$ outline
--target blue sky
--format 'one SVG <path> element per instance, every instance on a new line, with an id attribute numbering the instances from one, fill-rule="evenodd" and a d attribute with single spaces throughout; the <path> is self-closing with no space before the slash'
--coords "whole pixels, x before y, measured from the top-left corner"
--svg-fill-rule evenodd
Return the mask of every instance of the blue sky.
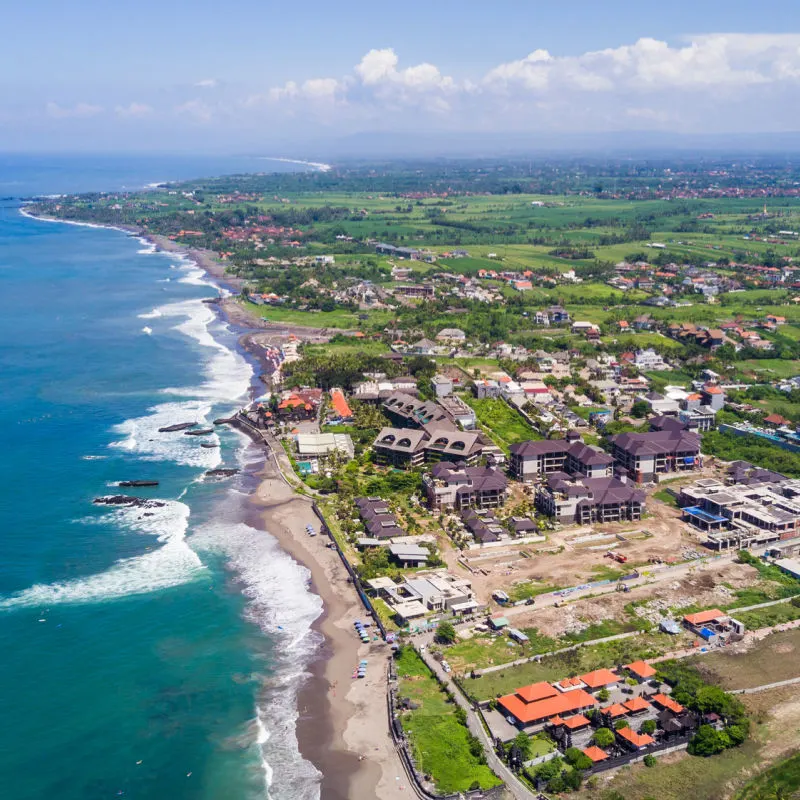
<path id="1" fill-rule="evenodd" d="M 501 134 L 506 132 L 647 131 L 712 134 L 800 130 L 800 2 L 773 0 L 767 4 L 706 1 L 637 2 L 585 0 L 480 0 L 407 0 L 403 3 L 307 1 L 295 4 L 233 0 L 226 3 L 140 0 L 44 2 L 7 4 L 3 11 L 4 42 L 0 59 L 0 149 L 250 151 L 293 142 L 315 142 L 362 133 L 467 132 Z"/>

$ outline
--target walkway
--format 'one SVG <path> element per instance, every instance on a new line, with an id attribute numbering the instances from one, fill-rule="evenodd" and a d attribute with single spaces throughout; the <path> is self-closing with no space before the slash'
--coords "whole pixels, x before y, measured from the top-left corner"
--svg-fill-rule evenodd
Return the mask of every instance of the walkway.
<path id="1" fill-rule="evenodd" d="M 505 783 L 507 789 L 516 800 L 531 800 L 531 792 L 496 754 L 493 742 L 488 735 L 478 715 L 470 704 L 464 697 L 458 687 L 426 648 L 423 652 L 419 647 L 418 652 L 430 669 L 434 672 L 453 695 L 458 705 L 466 712 L 468 730 L 478 738 L 484 749 L 488 765 Z"/>

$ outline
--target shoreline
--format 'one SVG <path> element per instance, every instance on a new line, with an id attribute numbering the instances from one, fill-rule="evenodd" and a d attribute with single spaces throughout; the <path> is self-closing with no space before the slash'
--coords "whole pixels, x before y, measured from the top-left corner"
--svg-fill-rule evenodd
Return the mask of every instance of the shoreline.
<path id="1" fill-rule="evenodd" d="M 320 795 L 323 800 L 369 799 L 400 800 L 414 795 L 390 735 L 386 707 L 386 670 L 391 651 L 383 641 L 363 645 L 355 635 L 351 622 L 367 616 L 335 548 L 326 548 L 327 536 L 307 537 L 304 526 L 309 522 L 319 531 L 319 522 L 309 499 L 295 492 L 283 477 L 273 455 L 265 448 L 265 462 L 250 473 L 258 487 L 246 500 L 248 524 L 276 538 L 282 550 L 310 572 L 309 589 L 322 599 L 323 610 L 310 629 L 321 634 L 324 641 L 307 666 L 310 676 L 298 690 L 296 734 L 300 754 L 320 772 Z M 140 238 L 164 252 L 179 254 L 195 262 L 218 285 L 238 294 L 244 281 L 225 274 L 226 267 L 213 252 L 182 246 L 165 237 L 130 226 L 123 227 L 34 216 L 22 207 L 19 212 L 36 220 L 111 229 Z M 231 304 L 215 303 L 220 318 L 238 332 L 237 347 L 262 370 L 264 366 L 261 346 L 253 339 L 255 334 L 265 330 L 238 305 L 232 307 L 239 313 L 231 314 Z M 353 670 L 363 657 L 369 660 L 367 679 L 352 679 Z M 258 369 L 254 371 L 252 391 L 258 386 Z"/>

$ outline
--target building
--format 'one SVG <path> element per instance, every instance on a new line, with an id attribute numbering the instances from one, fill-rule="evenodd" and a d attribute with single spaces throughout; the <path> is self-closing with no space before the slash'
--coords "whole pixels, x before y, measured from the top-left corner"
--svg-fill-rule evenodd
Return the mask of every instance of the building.
<path id="1" fill-rule="evenodd" d="M 404 469 L 421 467 L 426 462 L 434 463 L 443 460 L 462 463 L 468 466 L 474 466 L 484 452 L 485 447 L 481 433 L 433 427 L 428 430 L 405 428 L 383 428 L 372 444 L 377 463 Z"/>
<path id="2" fill-rule="evenodd" d="M 482 509 L 499 507 L 504 504 L 507 496 L 507 479 L 503 473 L 490 467 L 458 467 L 451 462 L 441 461 L 433 466 L 431 472 L 423 477 L 423 486 L 425 490 L 429 507 L 434 510 L 476 508 Z"/>
<path id="3" fill-rule="evenodd" d="M 402 568 L 420 567 L 425 566 L 430 555 L 430 551 L 425 548 L 415 544 L 409 543 L 394 543 L 389 546 L 389 554 Z"/>
<path id="4" fill-rule="evenodd" d="M 487 544 L 499 541 L 508 534 L 507 532 L 491 511 L 487 510 L 466 509 L 461 515 L 462 521 L 465 527 L 472 535 L 475 541 L 480 544 Z"/>
<path id="5" fill-rule="evenodd" d="M 682 488 L 678 498 L 684 520 L 707 534 L 707 544 L 714 549 L 724 550 L 766 545 L 800 536 L 800 481 L 783 477 L 765 470 L 763 478 L 747 478 L 747 470 L 732 470 L 733 474 L 741 477 L 748 482 L 726 485 L 714 479 L 704 479 Z"/>
<path id="6" fill-rule="evenodd" d="M 353 417 L 353 414 L 345 398 L 344 394 L 340 388 L 333 388 L 330 390 L 331 404 L 333 409 L 338 418 L 343 421 L 351 421 Z"/>
<path id="7" fill-rule="evenodd" d="M 302 458 L 317 458 L 326 456 L 337 451 L 343 458 L 352 459 L 354 455 L 354 447 L 350 434 L 341 434 L 325 433 L 323 434 L 296 434 L 295 439 L 298 456 Z"/>
<path id="8" fill-rule="evenodd" d="M 569 691 L 560 691 L 546 681 L 517 689 L 514 693 L 499 698 L 498 703 L 506 713 L 514 718 L 522 728 L 544 723 L 555 717 L 566 718 L 593 708 L 597 705 L 597 700 L 582 688 Z"/>
<path id="9" fill-rule="evenodd" d="M 610 437 L 612 448 L 612 455 L 615 461 L 627 474 L 631 478 L 638 482 L 648 482 L 657 480 L 657 475 L 662 474 L 698 469 L 703 466 L 700 454 L 700 438 L 691 432 L 676 430 L 663 430 L 649 433 L 624 433 Z"/>
<path id="10" fill-rule="evenodd" d="M 446 344 L 455 345 L 463 345 L 466 341 L 466 335 L 464 331 L 456 328 L 444 328 L 436 336 L 436 341 Z"/>
<path id="11" fill-rule="evenodd" d="M 406 531 L 400 527 L 387 502 L 377 497 L 360 497 L 355 500 L 355 504 L 362 522 L 370 538 L 378 541 L 390 539 L 407 535 Z"/>
<path id="12" fill-rule="evenodd" d="M 433 299 L 435 296 L 434 286 L 431 284 L 404 284 L 394 287 L 392 291 L 396 295 L 410 298 L 429 299 Z"/>
<path id="13" fill-rule="evenodd" d="M 640 351 L 636 353 L 634 364 L 640 371 L 659 371 L 670 370 L 673 368 L 664 361 L 663 357 L 658 354 L 651 348 Z"/>
<path id="14" fill-rule="evenodd" d="M 625 665 L 625 668 L 633 679 L 639 683 L 643 683 L 649 680 L 655 676 L 657 671 L 649 664 L 642 660 L 641 660 Z"/>
<path id="15" fill-rule="evenodd" d="M 454 396 L 444 396 L 438 398 L 438 404 L 448 417 L 460 426 L 463 430 L 471 430 L 475 428 L 477 424 L 477 418 L 474 410 L 463 401 L 460 397 Z"/>
<path id="16" fill-rule="evenodd" d="M 447 376 L 438 374 L 433 376 L 431 381 L 435 396 L 438 399 L 446 397 L 452 394 L 453 390 L 453 381 Z"/>
<path id="17" fill-rule="evenodd" d="M 574 473 L 587 477 L 603 477 L 610 476 L 613 463 L 613 458 L 598 448 L 590 447 L 579 440 L 570 442 L 566 440 L 543 440 L 514 443 L 510 448 L 510 465 L 513 476 L 520 481 L 531 482 L 542 476 L 556 472 Z"/>
<path id="18" fill-rule="evenodd" d="M 472 388 L 473 392 L 478 399 L 491 398 L 496 398 L 500 396 L 501 392 L 501 387 L 498 381 L 491 379 L 475 379 L 472 384 Z"/>
<path id="19" fill-rule="evenodd" d="M 452 423 L 452 419 L 439 403 L 432 401 L 424 401 L 401 392 L 395 392 L 382 405 L 382 409 L 392 422 L 403 427 L 416 428 L 421 428 L 434 423 Z"/>
<path id="20" fill-rule="evenodd" d="M 535 500 L 537 508 L 543 513 L 565 524 L 575 523 L 584 524 L 612 522 L 641 519 L 645 504 L 645 493 L 631 484 L 612 477 L 594 478 L 574 478 L 562 472 L 550 474 L 546 483 L 537 487 Z"/>
<path id="21" fill-rule="evenodd" d="M 417 575 L 413 578 L 406 579 L 403 583 L 397 584 L 389 578 L 380 578 L 367 581 L 367 585 L 378 596 L 385 600 L 392 608 L 410 602 L 419 602 L 426 611 L 450 611 L 461 613 L 477 608 L 470 580 L 441 570 L 425 575 Z"/>

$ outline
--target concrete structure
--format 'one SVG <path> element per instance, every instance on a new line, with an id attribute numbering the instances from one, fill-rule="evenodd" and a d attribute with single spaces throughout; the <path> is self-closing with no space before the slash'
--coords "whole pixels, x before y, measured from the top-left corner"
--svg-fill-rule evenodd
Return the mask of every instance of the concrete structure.
<path id="1" fill-rule="evenodd" d="M 454 606 L 459 606 L 463 612 L 467 610 L 466 606 L 477 607 L 471 583 L 468 579 L 441 570 L 423 575 L 418 575 L 399 584 L 386 577 L 366 581 L 368 587 L 379 597 L 385 600 L 393 609 L 399 605 L 415 601 L 420 603 L 426 611 L 452 610 Z"/>
<path id="2" fill-rule="evenodd" d="M 341 434 L 326 433 L 322 434 L 297 434 L 295 438 L 298 456 L 302 458 L 314 458 L 323 457 L 337 452 L 346 458 L 352 459 L 354 455 L 354 447 L 350 434 Z"/>
<path id="3" fill-rule="evenodd" d="M 701 480 L 682 488 L 678 498 L 684 520 L 707 533 L 709 545 L 717 550 L 764 545 L 800 536 L 800 480 L 784 478 L 776 481 L 771 479 L 775 474 L 768 472 L 769 482 L 760 483 L 756 481 L 726 485 L 714 479 Z"/>
<path id="4" fill-rule="evenodd" d="M 437 399 L 446 397 L 452 394 L 453 390 L 453 382 L 448 376 L 436 374 L 431 380 L 432 386 Z"/>
<path id="5" fill-rule="evenodd" d="M 612 454 L 616 463 L 625 470 L 628 476 L 638 482 L 655 481 L 660 474 L 699 469 L 702 465 L 700 454 L 700 437 L 687 431 L 663 430 L 658 432 L 640 433 L 625 433 L 610 437 L 612 445 Z"/>
<path id="6" fill-rule="evenodd" d="M 485 447 L 481 433 L 473 432 L 434 428 L 429 431 L 404 428 L 383 428 L 373 443 L 373 449 L 377 463 L 405 469 L 421 467 L 426 462 L 433 463 L 444 460 L 474 466 L 483 453 Z"/>
<path id="7" fill-rule="evenodd" d="M 565 524 L 574 523 L 585 525 L 593 523 L 615 522 L 625 520 L 640 520 L 645 504 L 645 493 L 632 484 L 613 478 L 573 478 L 565 473 L 552 473 L 546 483 L 537 487 L 535 500 L 537 508 L 543 513 Z"/>
<path id="8" fill-rule="evenodd" d="M 445 509 L 486 508 L 495 508 L 503 505 L 507 495 L 507 479 L 503 473 L 490 467 L 458 467 L 451 462 L 443 461 L 436 464 L 429 473 L 422 477 L 429 507 L 435 510 Z"/>
<path id="9" fill-rule="evenodd" d="M 603 477 L 610 476 L 613 463 L 613 458 L 600 449 L 587 446 L 581 440 L 570 442 L 565 440 L 521 441 L 510 446 L 510 464 L 512 475 L 520 481 L 530 482 L 550 473 L 561 472 L 575 473 L 587 477 Z"/>

